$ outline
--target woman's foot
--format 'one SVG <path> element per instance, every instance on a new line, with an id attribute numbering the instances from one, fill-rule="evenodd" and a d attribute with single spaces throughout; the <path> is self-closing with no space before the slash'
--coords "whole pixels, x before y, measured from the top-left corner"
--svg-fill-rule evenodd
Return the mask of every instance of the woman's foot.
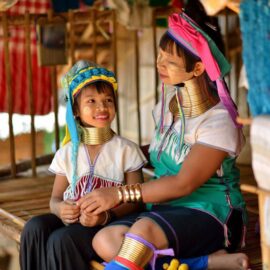
<path id="1" fill-rule="evenodd" d="M 247 255 L 243 253 L 235 253 L 229 254 L 224 250 L 222 250 L 209 255 L 208 262 L 208 270 L 250 270 L 249 265 L 249 261 Z"/>

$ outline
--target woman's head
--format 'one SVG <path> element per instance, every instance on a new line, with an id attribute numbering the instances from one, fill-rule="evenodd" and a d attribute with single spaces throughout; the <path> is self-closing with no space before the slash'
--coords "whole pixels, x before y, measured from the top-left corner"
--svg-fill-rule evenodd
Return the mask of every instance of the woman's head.
<path id="1" fill-rule="evenodd" d="M 186 13 L 178 14 L 172 14 L 169 19 L 169 29 L 162 37 L 159 44 L 161 51 L 165 52 L 173 56 L 176 60 L 180 57 L 185 67 L 185 71 L 188 73 L 195 71 L 194 77 L 199 73 L 200 75 L 204 73 L 207 80 L 209 75 L 209 74 L 202 72 L 210 67 L 203 61 L 201 54 L 209 44 L 200 44 L 202 40 L 207 36 L 206 39 L 210 38 L 212 43 L 214 42 L 222 52 L 224 47 L 218 23 L 215 18 L 207 16 L 203 6 L 199 0 L 193 0 L 191 1 L 186 1 L 184 8 Z M 163 81 L 163 72 L 159 72 Z M 177 84 L 184 81 L 179 81 L 180 77 L 178 80 Z M 191 40 L 195 38 L 195 42 Z M 200 69 L 204 66 L 204 70 Z M 197 52 L 199 48 L 200 52 Z"/>
<path id="2" fill-rule="evenodd" d="M 203 79 L 202 82 L 205 82 L 207 78 L 206 73 L 210 80 L 216 84 L 216 87 L 220 100 L 229 112 L 236 126 L 239 126 L 236 122 L 236 118 L 238 114 L 235 105 L 230 96 L 225 82 L 223 78 L 230 70 L 230 65 L 224 56 L 207 33 L 200 28 L 198 24 L 189 17 L 183 12 L 179 14 L 175 13 L 170 16 L 168 21 L 169 27 L 165 35 L 161 40 L 160 46 L 161 46 L 157 62 L 157 67 L 161 78 L 164 84 L 176 85 L 194 77 L 199 76 Z"/>
<path id="3" fill-rule="evenodd" d="M 174 85 L 181 83 L 191 79 L 191 78 L 199 76 L 203 74 L 204 70 L 204 66 L 199 57 L 194 55 L 184 48 L 180 46 L 172 39 L 168 33 L 165 33 L 161 38 L 159 46 L 160 48 L 157 59 L 157 68 L 161 79 L 165 84 Z"/>
<path id="4" fill-rule="evenodd" d="M 108 126 L 109 127 L 115 116 L 116 110 L 116 101 L 114 91 L 111 85 L 104 81 L 98 81 L 83 87 L 78 94 L 74 97 L 73 112 L 74 115 L 81 125 L 87 127 L 95 127 L 100 128 Z"/>

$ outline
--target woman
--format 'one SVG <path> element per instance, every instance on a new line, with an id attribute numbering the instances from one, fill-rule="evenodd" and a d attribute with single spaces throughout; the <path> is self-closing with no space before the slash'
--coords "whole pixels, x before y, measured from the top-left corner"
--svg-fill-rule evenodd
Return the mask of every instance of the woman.
<path id="1" fill-rule="evenodd" d="M 235 106 L 229 95 L 223 77 L 229 70 L 229 64 L 210 38 L 194 21 L 185 14 L 171 14 L 169 21 L 169 29 L 161 39 L 157 67 L 162 83 L 162 100 L 155 108 L 153 114 L 156 126 L 155 133 L 149 149 L 151 162 L 155 169 L 155 180 L 139 185 L 136 189 L 128 185 L 123 188 L 107 188 L 96 190 L 79 201 L 80 208 L 89 213 L 97 214 L 123 202 L 137 202 L 142 201 L 147 204 L 148 211 L 116 222 L 98 232 L 94 237 L 93 246 L 100 257 L 110 262 L 105 269 L 143 269 L 149 262 L 155 270 L 155 259 L 158 254 L 179 256 L 185 258 L 211 254 L 203 269 L 248 269 L 248 258 L 242 253 L 219 255 L 227 250 L 234 251 L 243 241 L 247 218 L 245 206 L 239 187 L 239 172 L 235 166 L 235 160 L 243 145 L 242 131 L 235 121 L 237 114 Z"/>

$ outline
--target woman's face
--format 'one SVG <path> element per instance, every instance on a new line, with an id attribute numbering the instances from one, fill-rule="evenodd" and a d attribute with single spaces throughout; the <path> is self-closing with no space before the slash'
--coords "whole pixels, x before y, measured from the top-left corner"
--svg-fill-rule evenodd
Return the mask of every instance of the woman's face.
<path id="1" fill-rule="evenodd" d="M 173 54 L 167 52 L 161 49 L 160 48 L 159 53 L 157 59 L 157 68 L 160 78 L 164 84 L 171 85 L 175 85 L 186 81 L 192 78 L 193 76 L 193 72 L 186 72 L 185 64 L 183 60 L 184 59 L 177 55 L 175 45 L 173 49 Z"/>
<path id="2" fill-rule="evenodd" d="M 78 97 L 78 111 L 75 115 L 80 118 L 82 125 L 86 127 L 96 127 L 100 128 L 108 126 L 109 127 L 115 116 L 115 109 L 113 91 L 109 87 L 103 90 L 104 92 L 99 93 L 94 85 L 90 85 L 82 90 L 81 94 Z"/>

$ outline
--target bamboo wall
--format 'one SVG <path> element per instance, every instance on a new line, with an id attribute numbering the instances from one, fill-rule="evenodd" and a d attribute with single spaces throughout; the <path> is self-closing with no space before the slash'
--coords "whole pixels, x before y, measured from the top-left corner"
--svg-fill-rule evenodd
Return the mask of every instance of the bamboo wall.
<path id="1" fill-rule="evenodd" d="M 169 11 L 153 10 L 153 19 L 152 26 L 142 32 L 142 31 L 131 29 L 125 29 L 117 23 L 115 11 L 98 11 L 94 9 L 90 9 L 82 12 L 78 11 L 72 11 L 55 15 L 52 11 L 42 15 L 29 14 L 13 16 L 9 16 L 5 13 L 1 14 L 0 26 L 3 33 L 3 42 L 5 57 L 5 62 L 6 84 L 8 99 L 9 129 L 9 142 L 10 174 L 14 179 L 19 173 L 18 168 L 19 158 L 16 154 L 17 148 L 14 134 L 13 111 L 13 102 L 14 98 L 11 88 L 11 83 L 13 79 L 11 75 L 9 44 L 9 27 L 21 25 L 25 32 L 25 50 L 28 66 L 26 81 L 28 79 L 28 87 L 27 91 L 30 99 L 30 105 L 31 127 L 29 148 L 30 154 L 30 165 L 33 177 L 37 176 L 37 158 L 39 151 L 37 148 L 37 131 L 35 125 L 35 116 L 33 106 L 33 86 L 32 81 L 33 71 L 31 65 L 31 54 L 30 27 L 36 24 L 37 20 L 44 19 L 52 23 L 60 16 L 66 23 L 68 30 L 67 42 L 68 44 L 68 64 L 65 66 L 50 66 L 54 118 L 55 141 L 56 149 L 60 146 L 59 135 L 58 102 L 59 89 L 58 82 L 59 71 L 67 70 L 71 66 L 79 59 L 84 58 L 87 54 L 89 59 L 98 63 L 98 56 L 104 45 L 107 49 L 107 61 L 108 67 L 114 71 L 119 79 L 119 85 L 118 98 L 119 104 L 118 111 L 114 127 L 118 134 L 125 136 L 141 145 L 143 143 L 148 143 L 147 138 L 151 138 L 153 127 L 147 121 L 151 122 L 151 110 L 158 99 L 158 80 L 155 68 L 155 61 L 157 53 L 157 38 L 158 32 L 155 22 L 157 17 L 167 16 Z M 78 39 L 76 32 L 84 24 L 84 31 L 82 36 Z M 87 47 L 84 45 L 82 50 L 77 49 L 82 47 L 83 39 L 88 39 Z M 107 40 L 100 41 L 100 36 L 104 36 L 105 33 L 107 36 Z M 86 35 L 89 30 L 91 34 Z M 147 114 L 149 118 L 145 118 Z"/>

